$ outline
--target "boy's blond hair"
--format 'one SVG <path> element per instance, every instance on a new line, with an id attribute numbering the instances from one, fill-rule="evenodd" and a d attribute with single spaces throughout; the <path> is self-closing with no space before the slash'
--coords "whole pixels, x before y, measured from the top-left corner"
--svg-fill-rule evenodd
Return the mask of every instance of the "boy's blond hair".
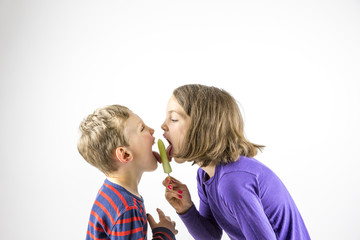
<path id="1" fill-rule="evenodd" d="M 82 122 L 79 127 L 81 134 L 77 147 L 79 152 L 88 163 L 94 166 L 107 175 L 107 174 L 117 170 L 114 163 L 115 149 L 120 146 L 128 146 L 128 142 L 124 133 L 124 124 L 129 117 L 131 112 L 128 108 L 120 105 L 111 105 L 96 110 L 86 118 Z"/>
<path id="2" fill-rule="evenodd" d="M 238 106 L 234 98 L 226 91 L 215 87 L 211 87 L 198 84 L 191 84 L 177 87 L 173 92 L 173 94 L 191 120 L 190 126 L 185 138 L 185 143 L 181 150 L 175 157 L 184 159 L 200 165 L 204 168 L 210 164 L 228 163 L 236 161 L 241 156 L 252 157 L 256 155 L 259 149 L 261 151 L 264 146 L 251 143 L 244 137 L 244 123 Z"/>

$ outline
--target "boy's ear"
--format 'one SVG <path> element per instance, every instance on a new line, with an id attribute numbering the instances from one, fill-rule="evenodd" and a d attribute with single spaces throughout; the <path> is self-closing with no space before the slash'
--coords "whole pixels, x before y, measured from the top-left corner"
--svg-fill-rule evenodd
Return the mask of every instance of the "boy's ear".
<path id="1" fill-rule="evenodd" d="M 127 163 L 133 159 L 131 158 L 133 158 L 131 153 L 126 150 L 126 148 L 122 147 L 117 147 L 115 152 L 116 154 L 117 161 L 118 160 L 122 163 Z"/>

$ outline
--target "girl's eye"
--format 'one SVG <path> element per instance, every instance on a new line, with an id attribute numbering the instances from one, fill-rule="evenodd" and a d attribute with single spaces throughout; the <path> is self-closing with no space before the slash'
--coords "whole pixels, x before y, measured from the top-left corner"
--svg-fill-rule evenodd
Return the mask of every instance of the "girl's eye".
<path id="1" fill-rule="evenodd" d="M 142 126 L 141 129 L 141 133 L 145 128 L 145 126 Z"/>
<path id="2" fill-rule="evenodd" d="M 179 120 L 175 119 L 171 119 L 172 122 L 177 122 Z"/>

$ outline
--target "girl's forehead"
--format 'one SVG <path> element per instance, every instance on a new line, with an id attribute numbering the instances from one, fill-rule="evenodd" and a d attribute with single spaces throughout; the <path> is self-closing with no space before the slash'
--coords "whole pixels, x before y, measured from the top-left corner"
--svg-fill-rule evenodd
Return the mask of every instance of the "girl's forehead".
<path id="1" fill-rule="evenodd" d="M 181 110 L 184 111 L 182 107 L 178 102 L 176 98 L 172 95 L 168 102 L 167 108 L 167 112 L 169 113 L 174 112 L 181 112 Z"/>
<path id="2" fill-rule="evenodd" d="M 181 107 L 175 99 L 176 102 L 175 103 L 171 103 L 169 102 L 167 109 L 167 115 L 170 115 L 175 114 L 179 115 L 184 118 L 188 117 L 187 116 L 187 115 L 182 107 L 182 105 Z"/>

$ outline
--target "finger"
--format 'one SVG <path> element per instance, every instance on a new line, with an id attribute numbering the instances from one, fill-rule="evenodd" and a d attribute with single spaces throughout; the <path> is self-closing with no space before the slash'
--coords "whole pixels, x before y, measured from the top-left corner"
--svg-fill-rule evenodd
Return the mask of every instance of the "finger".
<path id="1" fill-rule="evenodd" d="M 175 196 L 178 195 L 174 192 L 170 191 L 166 191 L 165 194 L 165 198 L 168 200 L 170 200 L 177 197 Z"/>
<path id="2" fill-rule="evenodd" d="M 151 214 L 147 214 L 148 221 L 150 225 L 151 229 L 155 226 L 156 223 L 154 219 Z"/>
<path id="3" fill-rule="evenodd" d="M 183 198 L 182 195 L 179 194 L 175 191 L 166 191 L 165 196 L 165 198 L 169 201 L 171 201 L 175 199 L 177 200 L 181 200 Z"/>
<path id="4" fill-rule="evenodd" d="M 172 182 L 176 182 L 182 184 L 182 182 L 175 178 L 171 176 L 170 179 L 171 177 Z"/>
<path id="5" fill-rule="evenodd" d="M 169 178 L 170 177 L 166 177 L 163 181 L 162 183 L 166 188 L 169 184 L 173 184 L 173 180 L 172 182 L 171 177 Z"/>
<path id="6" fill-rule="evenodd" d="M 176 185 L 169 185 L 166 187 L 166 191 L 164 192 L 174 192 L 180 195 L 182 195 L 184 193 L 188 192 L 186 186 L 184 185 L 178 185 L 174 184 Z"/>
<path id="7" fill-rule="evenodd" d="M 174 189 L 174 185 L 170 184 L 166 186 L 166 190 L 169 191 L 173 190 Z"/>
<path id="8" fill-rule="evenodd" d="M 168 201 L 174 199 L 172 198 L 181 199 L 183 198 L 183 192 L 180 190 L 172 190 L 166 189 L 165 193 L 165 197 Z"/>
<path id="9" fill-rule="evenodd" d="M 182 182 L 173 177 L 169 176 L 171 177 L 167 177 L 162 181 L 164 182 L 162 182 L 164 186 L 166 186 L 170 184 L 179 183 L 177 184 L 182 184 Z"/>
<path id="10" fill-rule="evenodd" d="M 184 190 L 186 187 L 186 185 L 176 182 L 166 183 L 168 182 L 163 182 L 163 184 L 167 189 L 171 190 L 175 189 L 180 190 Z"/>
<path id="11" fill-rule="evenodd" d="M 165 214 L 164 213 L 161 209 L 157 208 L 156 210 L 157 210 L 159 217 L 159 219 L 161 219 L 165 218 Z"/>

